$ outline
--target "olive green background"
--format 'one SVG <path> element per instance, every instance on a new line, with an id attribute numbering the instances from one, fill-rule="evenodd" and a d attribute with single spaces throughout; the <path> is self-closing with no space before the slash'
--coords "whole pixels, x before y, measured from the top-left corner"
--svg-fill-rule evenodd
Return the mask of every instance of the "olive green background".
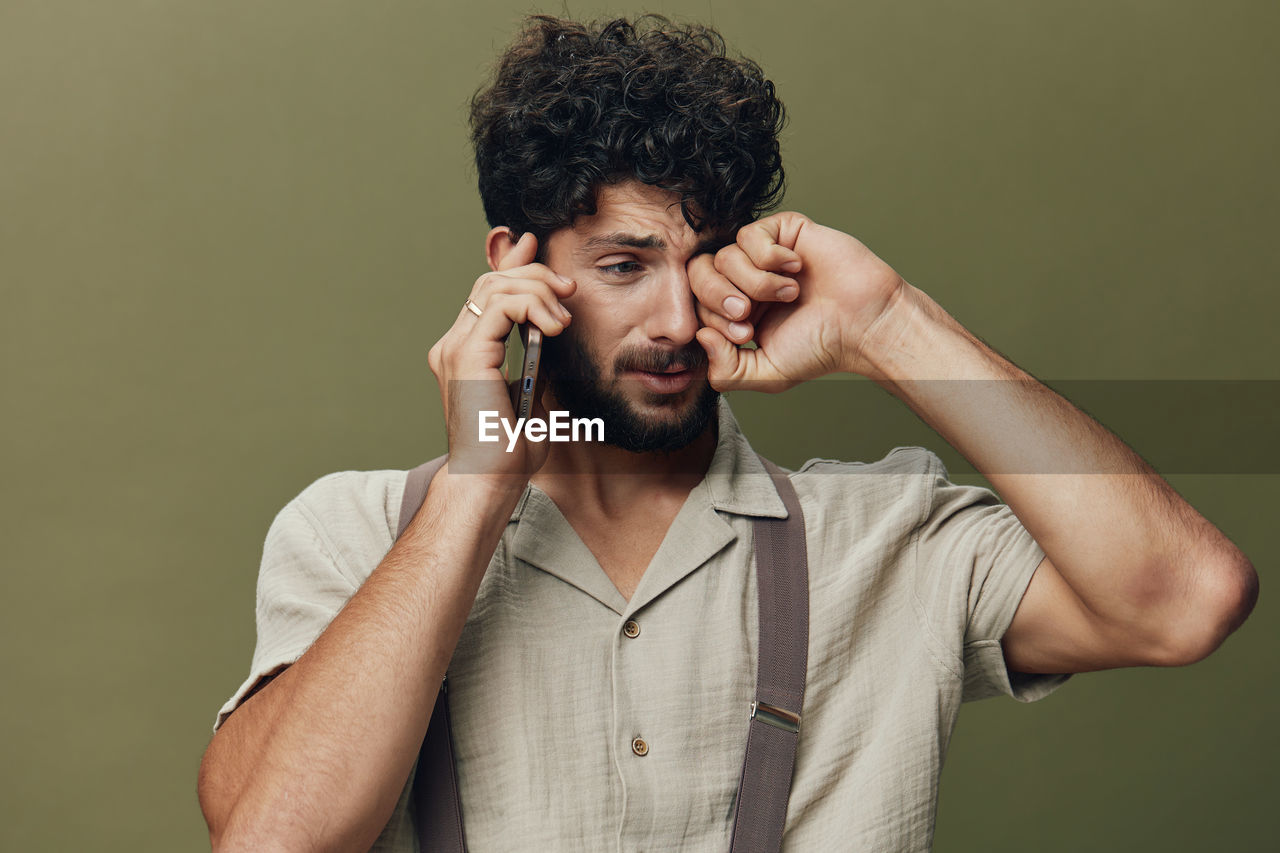
<path id="1" fill-rule="evenodd" d="M 424 360 L 482 267 L 483 222 L 465 135 L 465 102 L 523 14 L 540 8 L 519 2 L 191 2 L 3 0 L 0 4 L 0 267 L 4 416 L 0 848 L 7 850 L 193 850 L 208 847 L 195 795 L 195 772 L 216 710 L 245 675 L 253 647 L 253 586 L 263 537 L 274 513 L 312 479 L 335 469 L 406 467 L 444 450 L 437 391 Z M 734 47 L 764 65 L 792 115 L 784 140 L 791 207 L 858 237 L 987 340 L 1038 376 L 1050 379 L 1278 379 L 1274 315 L 1280 306 L 1278 112 L 1280 6 L 1269 2 L 703 2 L 648 7 L 717 24 Z M 938 851 L 1263 850 L 1274 844 L 1277 620 L 1266 593 L 1251 620 L 1212 657 L 1191 667 L 1084 674 L 1038 705 L 993 700 L 965 706 L 943 777 L 936 841 Z M 903 408 L 885 395 L 829 428 L 843 385 L 832 381 L 824 393 L 741 401 L 738 411 L 758 447 L 788 465 L 812 456 L 876 458 L 900 441 L 880 437 Z M 1277 553 L 1273 475 L 1178 474 L 1172 482 L 1246 550 L 1266 580 Z M 577 3 L 540 9 L 582 16 L 636 8 Z"/>

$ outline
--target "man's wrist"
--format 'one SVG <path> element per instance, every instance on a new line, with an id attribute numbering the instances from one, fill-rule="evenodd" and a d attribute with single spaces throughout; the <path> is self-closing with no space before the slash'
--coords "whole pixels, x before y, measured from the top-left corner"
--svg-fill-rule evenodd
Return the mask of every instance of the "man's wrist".
<path id="1" fill-rule="evenodd" d="M 418 513 L 434 519 L 427 524 L 441 524 L 454 535 L 469 540 L 477 537 L 482 541 L 500 534 L 507 524 L 527 485 L 529 479 L 512 475 L 468 474 L 450 473 L 448 462 L 434 477 L 428 488 L 427 500 Z M 415 518 L 405 533 L 412 538 L 421 519 Z"/>
<path id="2" fill-rule="evenodd" d="M 506 473 L 468 472 L 464 464 L 462 472 L 450 471 L 451 463 L 447 463 L 433 480 L 432 489 L 437 483 L 442 487 L 440 491 L 448 496 L 449 504 L 468 508 L 473 511 L 490 508 L 499 515 L 510 515 L 528 485 L 529 478 L 526 474 Z"/>
<path id="3" fill-rule="evenodd" d="M 896 393 L 896 383 L 919 380 L 956 379 L 987 379 L 1000 378 L 989 362 L 990 351 L 973 335 L 924 292 L 905 282 L 899 294 L 865 335 L 859 353 L 866 376 Z"/>
<path id="4" fill-rule="evenodd" d="M 859 373 L 881 383 L 891 383 L 898 379 L 918 378 L 927 361 L 928 340 L 937 333 L 938 320 L 930 309 L 938 307 L 923 292 L 904 281 L 892 299 L 863 335 L 858 345 L 854 364 L 847 368 L 848 372 Z"/>

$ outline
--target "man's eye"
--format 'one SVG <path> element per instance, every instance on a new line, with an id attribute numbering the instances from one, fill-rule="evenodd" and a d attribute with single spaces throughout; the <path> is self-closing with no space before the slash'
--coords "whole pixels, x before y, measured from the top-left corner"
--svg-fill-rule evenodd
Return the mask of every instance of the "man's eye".
<path id="1" fill-rule="evenodd" d="M 631 261 L 627 261 L 598 267 L 603 272 L 613 275 L 625 275 L 633 273 L 639 270 L 640 266 L 637 262 Z"/>

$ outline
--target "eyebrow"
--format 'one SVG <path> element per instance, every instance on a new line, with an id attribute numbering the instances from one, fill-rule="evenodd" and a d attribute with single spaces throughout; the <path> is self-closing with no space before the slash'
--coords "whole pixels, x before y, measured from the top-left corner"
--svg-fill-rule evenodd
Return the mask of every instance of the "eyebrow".
<path id="1" fill-rule="evenodd" d="M 623 232 L 616 232 L 607 234 L 594 236 L 587 239 L 579 251 L 583 253 L 595 250 L 611 248 L 626 248 L 664 250 L 667 245 L 663 239 L 656 235 L 640 235 Z"/>
<path id="2" fill-rule="evenodd" d="M 578 251 L 579 255 L 603 249 L 630 248 L 645 250 L 665 250 L 668 246 L 660 236 L 654 234 L 642 235 L 624 232 L 615 232 L 588 238 Z M 710 237 L 701 241 L 696 248 L 694 254 L 714 252 L 733 240 L 720 237 Z"/>

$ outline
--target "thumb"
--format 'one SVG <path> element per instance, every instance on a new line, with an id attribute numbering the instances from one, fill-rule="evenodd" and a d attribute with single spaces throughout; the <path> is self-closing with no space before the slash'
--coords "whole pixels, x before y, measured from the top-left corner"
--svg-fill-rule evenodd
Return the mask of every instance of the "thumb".
<path id="1" fill-rule="evenodd" d="M 498 264 L 498 271 L 508 270 L 527 265 L 533 263 L 537 253 L 538 240 L 531 232 L 525 231 Z"/>
<path id="2" fill-rule="evenodd" d="M 755 355 L 754 351 L 740 349 L 717 330 L 710 327 L 702 327 L 696 333 L 696 338 L 708 356 L 707 379 L 716 391 L 731 390 L 742 378 L 748 357 Z"/>

